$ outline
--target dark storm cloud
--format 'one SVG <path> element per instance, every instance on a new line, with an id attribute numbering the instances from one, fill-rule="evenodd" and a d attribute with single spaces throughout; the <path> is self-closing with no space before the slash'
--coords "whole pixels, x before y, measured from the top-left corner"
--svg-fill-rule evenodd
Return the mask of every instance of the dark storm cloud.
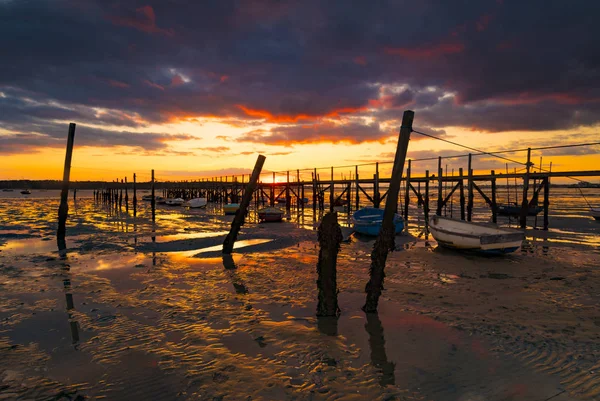
<path id="1" fill-rule="evenodd" d="M 379 123 L 400 119 L 402 109 L 410 107 L 417 112 L 415 123 L 438 128 L 453 125 L 491 131 L 563 129 L 600 122 L 600 53 L 597 49 L 599 3 L 584 1 L 565 2 L 554 0 L 542 3 L 505 0 L 438 2 L 407 2 L 283 1 L 144 1 L 41 0 L 0 2 L 0 54 L 11 56 L 0 65 L 0 93 L 11 87 L 32 94 L 43 106 L 26 110 L 18 105 L 4 105 L 5 110 L 39 119 L 69 119 L 132 126 L 198 116 L 214 116 L 240 122 L 256 120 L 294 124 L 262 136 L 268 141 L 282 142 L 287 138 L 300 143 L 334 138 L 351 142 L 374 140 L 384 135 L 375 128 L 350 126 L 343 133 L 318 121 L 320 117 L 339 118 L 347 115 L 371 113 Z M 301 126 L 317 122 L 325 131 L 301 135 Z M 108 109 L 103 115 L 91 112 L 90 107 Z M 29 133 L 27 123 L 22 123 L 20 131 Z M 389 91 L 389 87 L 404 86 L 402 91 Z M 47 106 L 54 101 L 63 107 Z"/>

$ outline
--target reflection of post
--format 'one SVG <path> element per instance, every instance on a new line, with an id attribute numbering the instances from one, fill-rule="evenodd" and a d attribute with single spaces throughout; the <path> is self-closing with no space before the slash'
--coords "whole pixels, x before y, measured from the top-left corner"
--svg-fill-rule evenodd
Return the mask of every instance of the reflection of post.
<path id="1" fill-rule="evenodd" d="M 60 204 L 58 212 L 58 218 L 57 241 L 58 249 L 62 256 L 66 251 L 66 242 L 65 238 L 66 232 L 66 222 L 68 214 L 68 196 L 71 164 L 72 154 L 76 124 L 70 122 L 69 127 L 66 154 L 64 166 L 63 181 Z"/>
<path id="2" fill-rule="evenodd" d="M 73 316 L 71 310 L 75 309 L 74 305 L 73 296 L 70 292 L 65 293 L 66 301 L 66 307 L 68 314 L 71 335 L 73 344 L 77 344 L 80 340 L 79 335 L 78 325 L 77 321 L 73 320 Z M 65 291 L 69 291 L 71 284 L 70 279 L 64 279 L 63 283 Z"/>
<path id="3" fill-rule="evenodd" d="M 319 316 L 317 319 L 317 327 L 320 332 L 326 335 L 331 336 L 338 336 L 338 316 Z"/>
<path id="4" fill-rule="evenodd" d="M 265 156 L 259 155 L 250 179 L 240 205 L 232 222 L 230 231 L 223 244 L 223 253 L 227 254 L 231 254 L 235 242 L 240 229 L 244 222 L 245 216 L 263 166 L 266 158 Z"/>
<path id="5" fill-rule="evenodd" d="M 389 251 L 394 249 L 395 245 L 394 241 L 395 233 L 395 212 L 397 209 L 397 205 L 401 179 L 412 127 L 414 112 L 408 110 L 404 112 L 397 147 L 395 158 L 384 211 L 382 225 L 371 254 L 370 278 L 365 288 L 367 295 L 365 304 L 362 309 L 368 313 L 377 311 L 378 301 L 382 291 L 385 274 L 384 269 Z"/>
<path id="6" fill-rule="evenodd" d="M 317 316 L 337 316 L 340 312 L 337 299 L 337 288 L 336 273 L 337 257 L 341 242 L 343 238 L 340 226 L 337 220 L 337 212 L 329 212 L 323 218 L 318 230 L 319 254 L 317 268 L 318 277 L 317 281 L 318 295 Z"/>
<path id="7" fill-rule="evenodd" d="M 233 286 L 237 294 L 243 295 L 248 293 L 248 289 L 241 279 L 236 273 L 237 266 L 236 266 L 232 256 L 229 254 L 222 254 L 222 258 L 223 264 L 226 270 L 227 270 Z"/>
<path id="8" fill-rule="evenodd" d="M 364 327 L 369 335 L 369 342 L 371 353 L 371 361 L 372 365 L 381 370 L 382 375 L 379 381 L 380 385 L 384 387 L 388 385 L 395 385 L 395 379 L 394 373 L 395 369 L 395 364 L 387 360 L 385 345 L 384 331 L 380 320 L 377 313 L 370 313 L 366 314 L 367 322 Z"/>

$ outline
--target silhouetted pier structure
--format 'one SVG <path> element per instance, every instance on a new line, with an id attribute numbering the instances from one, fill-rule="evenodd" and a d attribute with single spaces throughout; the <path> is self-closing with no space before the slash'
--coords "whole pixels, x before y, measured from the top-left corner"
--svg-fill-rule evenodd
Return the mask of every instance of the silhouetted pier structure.
<path id="1" fill-rule="evenodd" d="M 600 177 L 600 170 L 576 171 L 533 171 L 530 153 L 529 158 L 523 163 L 525 172 L 497 172 L 491 169 L 489 173 L 474 173 L 473 157 L 482 154 L 469 154 L 450 158 L 467 157 L 467 169 L 459 168 L 457 174 L 450 175 L 442 167 L 442 157 L 424 159 L 428 161 L 438 159 L 437 171 L 418 175 L 414 173 L 415 163 L 423 160 L 409 160 L 402 179 L 398 210 L 408 224 L 415 216 L 410 216 L 412 203 L 422 210 L 425 226 L 431 213 L 439 215 L 455 214 L 464 220 L 472 221 L 475 201 L 479 197 L 489 207 L 491 221 L 497 222 L 499 200 L 499 188 L 505 186 L 503 182 L 510 181 L 514 191 L 519 188 L 521 193 L 515 197 L 522 212 L 518 219 L 521 226 L 525 228 L 528 208 L 539 205 L 543 207 L 543 228 L 547 230 L 550 202 L 550 183 L 553 178 L 578 177 Z M 349 214 L 364 206 L 380 207 L 388 195 L 389 176 L 382 174 L 382 166 L 391 165 L 391 161 L 348 166 L 296 170 L 262 173 L 251 203 L 257 209 L 263 206 L 278 206 L 285 209 L 289 216 L 293 213 L 301 217 L 307 208 L 312 209 L 312 215 L 316 218 L 326 211 L 337 210 Z M 182 198 L 186 200 L 203 196 L 210 202 L 223 204 L 239 202 L 243 196 L 250 174 L 224 176 L 203 178 L 194 181 L 156 182 L 157 194 L 165 198 Z M 139 200 L 132 183 L 127 184 L 123 179 L 117 179 L 95 194 L 96 201 L 110 204 L 119 209 L 124 208 L 123 201 L 128 202 L 128 188 L 133 190 L 133 197 Z M 137 190 L 149 185 L 137 182 Z M 518 185 L 511 183 L 515 180 L 521 181 Z"/>

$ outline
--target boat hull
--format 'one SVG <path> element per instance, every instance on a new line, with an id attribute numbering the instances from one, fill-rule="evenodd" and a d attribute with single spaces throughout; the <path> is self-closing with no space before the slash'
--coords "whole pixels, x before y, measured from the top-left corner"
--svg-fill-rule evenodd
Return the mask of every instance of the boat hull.
<path id="1" fill-rule="evenodd" d="M 355 212 L 353 218 L 353 223 L 354 231 L 360 234 L 370 236 L 378 236 L 381 228 L 383 217 L 383 209 L 374 208 L 370 207 L 366 207 Z M 400 234 L 404 228 L 404 222 L 401 216 L 396 214 L 394 218 L 395 233 Z"/>
<path id="2" fill-rule="evenodd" d="M 260 221 L 267 222 L 278 222 L 282 221 L 284 212 L 282 210 L 275 207 L 269 207 L 258 210 L 258 216 Z"/>
<path id="3" fill-rule="evenodd" d="M 497 209 L 497 213 L 502 216 L 519 217 L 521 213 L 521 206 L 503 205 L 499 205 Z M 537 216 L 542 210 L 543 212 L 543 207 L 539 206 L 529 207 L 527 212 L 527 216 Z"/>
<path id="4" fill-rule="evenodd" d="M 167 199 L 165 200 L 165 204 L 169 206 L 179 206 L 183 205 L 184 201 L 182 198 L 175 198 L 173 199 Z"/>
<path id="5" fill-rule="evenodd" d="M 205 198 L 193 198 L 188 201 L 186 205 L 190 208 L 205 208 L 207 205 L 207 199 Z"/>
<path id="6" fill-rule="evenodd" d="M 235 215 L 237 211 L 239 208 L 239 204 L 228 204 L 224 206 L 223 209 L 225 215 Z"/>
<path id="7" fill-rule="evenodd" d="M 438 216 L 432 216 L 429 221 L 429 230 L 436 241 L 443 247 L 461 250 L 475 251 L 488 254 L 502 254 L 514 252 L 520 248 L 524 237 L 524 233 L 519 231 L 503 229 L 465 221 L 450 219 Z"/>

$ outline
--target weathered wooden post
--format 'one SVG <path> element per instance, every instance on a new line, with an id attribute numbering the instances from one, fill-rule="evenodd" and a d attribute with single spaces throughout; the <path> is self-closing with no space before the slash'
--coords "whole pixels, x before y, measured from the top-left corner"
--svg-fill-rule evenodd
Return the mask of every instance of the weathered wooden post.
<path id="1" fill-rule="evenodd" d="M 127 177 L 124 178 L 125 190 L 125 205 L 126 213 L 128 213 L 129 208 L 128 201 L 129 197 L 128 196 L 128 192 Z"/>
<path id="2" fill-rule="evenodd" d="M 136 173 L 134 173 L 133 176 L 133 210 L 134 218 L 137 214 L 137 203 L 136 184 Z"/>
<path id="3" fill-rule="evenodd" d="M 442 192 L 443 185 L 442 182 L 443 171 L 442 168 L 442 158 L 440 155 L 438 158 L 438 189 L 437 204 L 436 215 L 441 216 L 443 199 Z"/>
<path id="4" fill-rule="evenodd" d="M 429 183 L 430 179 L 429 170 L 426 170 L 425 177 L 425 192 L 423 209 L 424 215 L 424 221 L 425 233 L 426 239 L 429 232 L 429 226 L 428 228 L 429 220 L 429 213 L 430 209 L 429 204 Z"/>
<path id="5" fill-rule="evenodd" d="M 151 203 L 151 209 L 152 219 L 153 225 L 155 222 L 155 211 L 156 207 L 155 194 L 155 182 L 154 169 L 152 169 L 151 172 L 151 198 L 152 196 Z"/>
<path id="6" fill-rule="evenodd" d="M 331 167 L 330 187 L 330 197 L 329 195 L 330 201 L 330 212 L 333 212 L 334 208 L 335 195 L 334 190 L 334 169 L 335 168 Z"/>
<path id="7" fill-rule="evenodd" d="M 495 171 L 491 170 L 492 179 L 491 180 L 491 187 L 492 195 L 491 199 L 492 203 L 491 207 L 492 211 L 492 219 L 493 223 L 497 223 L 497 213 L 496 184 Z"/>
<path id="8" fill-rule="evenodd" d="M 376 166 L 376 171 L 374 175 L 374 197 L 373 195 L 374 203 L 374 207 L 379 209 L 381 201 L 379 186 L 379 164 L 377 161 Z"/>
<path id="9" fill-rule="evenodd" d="M 286 211 L 288 218 L 290 215 L 291 200 L 290 193 L 290 184 L 289 169 L 287 172 L 286 185 L 285 189 L 286 207 Z"/>
<path id="10" fill-rule="evenodd" d="M 224 241 L 222 253 L 225 254 L 231 254 L 240 229 L 244 222 L 247 211 L 249 205 L 263 166 L 266 158 L 265 156 L 259 155 L 258 157 L 249 181 L 246 187 L 246 190 L 242 199 L 239 207 L 232 222 L 230 231 Z"/>
<path id="11" fill-rule="evenodd" d="M 402 174 L 411 132 L 414 115 L 413 111 L 408 110 L 404 112 L 395 157 L 383 218 L 382 227 L 376 240 L 371 255 L 370 279 L 365 288 L 367 294 L 365 304 L 362 308 L 364 312 L 371 313 L 377 312 L 378 302 L 382 291 L 385 274 L 384 270 L 389 250 L 394 250 L 395 244 L 395 232 L 394 215 L 397 208 L 398 196 Z"/>
<path id="12" fill-rule="evenodd" d="M 549 182 L 550 176 L 548 175 L 544 180 L 544 192 L 543 209 L 544 207 L 543 214 L 543 230 L 548 230 L 549 222 L 548 216 L 549 212 L 549 189 L 550 187 Z"/>
<path id="13" fill-rule="evenodd" d="M 317 283 L 318 295 L 317 316 L 338 316 L 340 312 L 337 299 L 337 281 L 336 276 L 337 256 L 340 248 L 340 244 L 343 239 L 341 229 L 337 219 L 337 212 L 329 212 L 324 216 L 318 229 L 319 255 L 317 267 L 317 272 L 318 276 Z"/>
<path id="14" fill-rule="evenodd" d="M 73 193 L 73 199 L 75 203 L 76 200 L 76 196 L 77 190 L 78 189 L 74 188 Z"/>
<path id="15" fill-rule="evenodd" d="M 312 191 L 313 193 L 313 221 L 316 221 L 316 216 L 317 200 L 317 178 L 316 169 L 315 167 L 314 171 L 312 179 L 313 179 Z"/>
<path id="16" fill-rule="evenodd" d="M 465 221 L 465 199 L 464 186 L 464 182 L 463 167 L 459 168 L 459 186 L 460 202 L 460 206 L 461 220 Z"/>
<path id="17" fill-rule="evenodd" d="M 411 165 L 411 161 L 409 158 L 406 173 L 405 195 L 404 214 L 404 219 L 405 229 L 408 230 L 409 205 L 410 201 L 410 189 Z"/>
<path id="18" fill-rule="evenodd" d="M 355 168 L 355 210 L 359 210 L 360 197 L 359 193 L 360 191 L 359 182 L 359 178 L 358 165 L 356 165 Z"/>
<path id="19" fill-rule="evenodd" d="M 270 195 L 270 206 L 273 207 L 274 207 L 275 201 L 275 181 L 276 177 L 275 176 L 275 172 L 273 172 L 272 175 L 272 181 Z"/>
<path id="20" fill-rule="evenodd" d="M 61 193 L 61 199 L 58 211 L 57 246 L 62 257 L 66 251 L 66 222 L 68 215 L 68 196 L 70 180 L 70 173 L 76 123 L 70 123 L 68 133 L 66 153 L 63 174 L 63 181 Z"/>
<path id="21" fill-rule="evenodd" d="M 525 229 L 527 220 L 527 216 L 529 208 L 528 195 L 529 179 L 531 164 L 531 148 L 528 148 L 527 155 L 526 171 L 523 180 L 523 191 L 522 204 L 520 214 L 520 227 Z"/>
<path id="22" fill-rule="evenodd" d="M 473 179 L 472 160 L 472 156 L 473 155 L 469 154 L 468 159 L 468 184 L 467 188 L 468 192 L 467 197 L 468 195 L 467 206 L 467 221 L 471 221 L 472 217 L 474 197 L 473 186 Z"/>

